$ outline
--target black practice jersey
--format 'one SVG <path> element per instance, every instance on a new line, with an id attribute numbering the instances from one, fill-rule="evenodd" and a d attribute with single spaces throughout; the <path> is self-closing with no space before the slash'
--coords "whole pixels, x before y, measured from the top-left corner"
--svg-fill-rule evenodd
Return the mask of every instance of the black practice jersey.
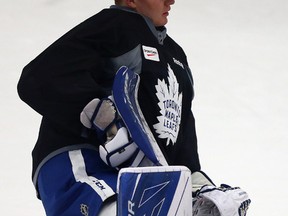
<path id="1" fill-rule="evenodd" d="M 169 165 L 186 165 L 192 172 L 200 169 L 197 148 L 197 143 L 194 118 L 191 109 L 191 102 L 193 98 L 193 80 L 188 65 L 185 54 L 180 46 L 167 35 L 165 27 L 155 28 L 150 20 L 132 11 L 116 8 L 110 8 L 102 11 L 77 26 L 56 41 L 24 68 L 18 86 L 18 91 L 21 99 L 43 116 L 37 142 L 33 151 L 33 171 L 34 183 L 36 183 L 38 171 L 42 164 L 55 155 L 64 151 L 82 148 L 97 148 L 99 143 L 92 132 L 86 132 L 83 136 L 83 127 L 80 121 L 80 113 L 89 101 L 95 98 L 102 98 L 111 95 L 111 90 L 115 74 L 120 66 L 125 65 L 140 75 L 140 82 L 138 98 L 141 109 L 148 124 Z"/>

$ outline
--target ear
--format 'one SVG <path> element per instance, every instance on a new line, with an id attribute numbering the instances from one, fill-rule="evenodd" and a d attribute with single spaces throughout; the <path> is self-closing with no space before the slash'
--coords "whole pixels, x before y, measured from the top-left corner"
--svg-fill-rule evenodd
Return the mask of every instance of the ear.
<path id="1" fill-rule="evenodd" d="M 136 9 L 136 7 L 135 0 L 125 0 L 126 5 L 130 8 L 135 9 Z"/>

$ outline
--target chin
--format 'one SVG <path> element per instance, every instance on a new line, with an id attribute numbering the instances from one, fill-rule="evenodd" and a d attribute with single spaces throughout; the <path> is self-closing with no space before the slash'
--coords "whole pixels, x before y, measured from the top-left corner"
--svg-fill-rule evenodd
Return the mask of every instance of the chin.
<path id="1" fill-rule="evenodd" d="M 168 22 L 168 21 L 166 18 L 165 20 L 154 23 L 156 27 L 165 26 Z"/>

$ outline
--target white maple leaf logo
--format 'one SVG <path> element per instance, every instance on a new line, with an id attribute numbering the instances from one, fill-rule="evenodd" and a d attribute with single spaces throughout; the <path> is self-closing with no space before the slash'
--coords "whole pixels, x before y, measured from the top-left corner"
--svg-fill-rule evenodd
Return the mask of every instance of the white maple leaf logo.
<path id="1" fill-rule="evenodd" d="M 158 83 L 155 87 L 157 92 L 156 93 L 159 100 L 158 107 L 159 105 L 161 115 L 157 117 L 158 123 L 152 126 L 156 129 L 156 133 L 159 133 L 158 137 L 162 139 L 167 139 L 166 145 L 168 146 L 171 142 L 173 146 L 176 141 L 178 136 L 181 119 L 182 99 L 182 93 L 179 93 L 179 84 L 175 75 L 169 64 L 168 65 L 168 85 L 163 78 L 163 80 L 158 79 Z"/>

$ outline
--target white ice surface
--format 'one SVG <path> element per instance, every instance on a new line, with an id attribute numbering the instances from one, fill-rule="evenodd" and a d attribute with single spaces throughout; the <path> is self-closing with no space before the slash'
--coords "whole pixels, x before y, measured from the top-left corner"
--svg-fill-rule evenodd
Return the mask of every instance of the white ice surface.
<path id="1" fill-rule="evenodd" d="M 197 0 L 177 0 L 171 13 L 167 32 L 185 49 L 194 77 L 196 94 L 193 108 L 196 119 L 200 156 L 203 168 L 217 184 L 224 183 L 239 186 L 248 191 L 252 200 L 248 216 L 287 216 L 287 193 L 286 184 L 288 180 L 287 168 L 288 156 L 287 110 L 288 90 L 288 0 Z M 18 99 L 16 87 L 22 68 L 55 40 L 78 23 L 111 4 L 113 1 L 93 0 L 80 1 L 74 0 L 0 0 L 0 69 L 1 73 L 0 86 L 1 106 L 0 137 L 2 148 L 0 152 L 0 214 L 11 216 L 45 215 L 41 202 L 36 199 L 31 179 L 31 151 L 37 138 L 40 116 Z"/>

